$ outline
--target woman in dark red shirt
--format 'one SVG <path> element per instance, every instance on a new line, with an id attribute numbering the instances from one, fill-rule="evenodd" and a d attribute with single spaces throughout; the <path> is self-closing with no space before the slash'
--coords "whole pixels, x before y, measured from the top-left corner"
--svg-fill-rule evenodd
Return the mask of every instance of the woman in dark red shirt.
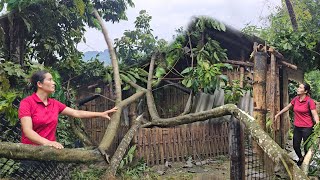
<path id="1" fill-rule="evenodd" d="M 299 159 L 297 162 L 297 165 L 301 165 L 303 161 L 304 157 L 302 155 L 300 145 L 303 138 L 304 143 L 312 133 L 314 124 L 313 119 L 315 123 L 319 123 L 319 117 L 316 110 L 316 106 L 314 101 L 310 96 L 310 85 L 306 83 L 303 84 L 302 85 L 301 83 L 297 89 L 297 95 L 296 97 L 292 99 L 291 103 L 289 104 L 284 108 L 277 114 L 275 116 L 275 120 L 283 113 L 287 111 L 292 107 L 293 107 L 294 115 L 294 122 L 293 143 L 293 147 Z M 304 148 L 304 152 L 307 153 L 307 147 L 305 144 Z"/>
<path id="2" fill-rule="evenodd" d="M 25 144 L 41 145 L 54 147 L 58 149 L 62 149 L 64 147 L 58 142 L 56 142 L 56 130 L 58 121 L 58 117 L 60 113 L 66 115 L 78 118 L 88 118 L 101 117 L 105 118 L 110 119 L 109 114 L 117 111 L 117 108 L 115 106 L 113 109 L 102 112 L 96 112 L 77 110 L 71 108 L 56 100 L 48 97 L 49 95 L 55 91 L 55 83 L 50 73 L 46 71 L 38 71 L 32 75 L 31 80 L 31 84 L 34 91 L 32 95 L 27 97 L 21 101 L 18 112 L 21 123 L 22 129 L 22 135 L 21 142 Z"/>

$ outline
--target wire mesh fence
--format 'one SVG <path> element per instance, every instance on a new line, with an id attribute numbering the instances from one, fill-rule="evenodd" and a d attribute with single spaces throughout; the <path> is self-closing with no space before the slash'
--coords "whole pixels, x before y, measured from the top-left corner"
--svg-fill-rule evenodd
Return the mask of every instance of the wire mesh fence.
<path id="1" fill-rule="evenodd" d="M 70 163 L 61 163 L 53 161 L 42 161 L 20 160 L 14 160 L 0 157 L 0 178 L 17 179 L 30 179 L 35 180 L 33 179 L 40 180 L 47 179 L 51 180 L 67 179 L 71 179 L 70 175 L 70 171 L 71 171 L 75 168 L 76 164 Z M 10 142 L 19 143 L 21 136 L 21 128 L 19 122 L 12 126 L 10 124 L 4 117 L 3 115 L 0 115 L 0 141 L 5 142 Z"/>
<path id="2" fill-rule="evenodd" d="M 244 178 L 250 180 L 255 179 L 274 179 L 273 172 L 273 164 L 271 160 L 267 157 L 259 158 L 259 156 L 255 150 L 254 146 L 254 142 L 251 137 L 250 135 L 246 134 L 245 137 L 245 169 L 246 175 L 245 173 L 246 178 Z"/>
<path id="3" fill-rule="evenodd" d="M 265 155 L 261 155 L 257 153 L 257 145 L 250 135 L 245 131 L 244 127 L 243 125 L 240 129 L 240 124 L 239 126 L 239 130 L 241 129 L 242 132 L 238 132 L 238 136 L 242 137 L 239 143 L 243 143 L 243 149 L 239 148 L 239 152 L 245 151 L 244 152 L 244 158 L 238 160 L 240 161 L 244 161 L 244 178 L 249 180 L 254 179 L 273 179 L 274 169 L 272 161 L 266 156 Z M 247 91 L 243 97 L 241 99 L 238 105 L 239 108 L 245 111 L 251 115 L 253 114 L 253 99 L 251 96 L 251 92 Z M 239 144 L 237 145 L 233 145 L 235 146 L 239 146 Z"/>

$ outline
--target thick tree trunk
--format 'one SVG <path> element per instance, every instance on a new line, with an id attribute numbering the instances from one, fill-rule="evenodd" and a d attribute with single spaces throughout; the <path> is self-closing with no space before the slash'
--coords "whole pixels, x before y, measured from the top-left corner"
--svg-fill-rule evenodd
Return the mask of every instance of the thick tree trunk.
<path id="1" fill-rule="evenodd" d="M 2 33 L 3 38 L 3 42 L 1 42 L 3 47 L 1 48 L 3 48 L 3 52 L 4 52 L 3 58 L 7 60 L 8 59 L 10 59 L 10 40 L 9 31 L 10 27 L 9 25 L 8 14 L 0 16 L 0 25 L 3 31 L 3 35 Z"/>
<path id="2" fill-rule="evenodd" d="M 138 101 L 135 101 L 129 105 L 129 114 L 128 112 L 129 119 L 129 123 L 130 127 L 132 126 L 134 122 L 137 117 L 137 109 Z"/>
<path id="3" fill-rule="evenodd" d="M 136 93 L 128 98 L 122 101 L 118 104 L 118 111 L 110 118 L 112 119 L 110 123 L 107 128 L 102 140 L 98 148 L 100 152 L 104 155 L 105 155 L 105 152 L 108 151 L 109 147 L 110 147 L 119 127 L 122 108 L 135 101 L 139 98 L 143 96 L 146 92 L 144 89 L 140 90 Z"/>
<path id="4" fill-rule="evenodd" d="M 104 160 L 103 156 L 96 150 L 73 149 L 67 149 L 67 148 L 59 150 L 51 147 L 43 146 L 36 146 L 17 143 L 0 142 L 0 157 L 4 157 L 10 159 L 17 159 L 21 160 L 25 159 L 40 160 L 52 161 L 67 162 L 88 163 L 97 162 L 103 162 Z"/>
<path id="5" fill-rule="evenodd" d="M 287 7 L 288 13 L 289 14 L 292 25 L 294 31 L 297 31 L 298 30 L 298 26 L 294 10 L 292 4 L 290 0 L 285 0 L 285 2 Z"/>

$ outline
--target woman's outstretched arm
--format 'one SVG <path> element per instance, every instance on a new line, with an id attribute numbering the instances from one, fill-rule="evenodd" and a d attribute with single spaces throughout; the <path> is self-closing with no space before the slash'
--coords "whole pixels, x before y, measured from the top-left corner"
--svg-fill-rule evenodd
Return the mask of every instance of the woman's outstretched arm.
<path id="1" fill-rule="evenodd" d="M 110 118 L 109 114 L 110 114 L 117 111 L 118 109 L 119 108 L 115 107 L 109 110 L 102 112 L 97 112 L 89 111 L 79 110 L 73 109 L 69 107 L 66 107 L 61 113 L 61 114 L 71 116 L 77 118 L 92 118 L 99 117 L 106 118 L 110 120 Z"/>

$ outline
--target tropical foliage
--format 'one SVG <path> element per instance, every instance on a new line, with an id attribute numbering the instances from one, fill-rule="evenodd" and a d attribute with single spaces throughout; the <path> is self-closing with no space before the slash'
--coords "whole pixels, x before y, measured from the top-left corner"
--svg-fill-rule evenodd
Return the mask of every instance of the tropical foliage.
<path id="1" fill-rule="evenodd" d="M 227 79 L 226 76 L 222 75 L 222 70 L 225 68 L 231 69 L 232 68 L 229 64 L 223 63 L 227 58 L 226 50 L 222 49 L 218 41 L 214 40 L 214 31 L 225 31 L 226 29 L 225 25 L 216 20 L 205 17 L 196 17 L 190 24 L 186 31 L 182 28 L 178 29 L 175 41 L 163 49 L 165 62 L 161 61 L 158 63 L 157 72 L 159 76 L 163 76 L 168 71 L 169 71 L 178 76 L 182 77 L 182 84 L 187 87 L 191 88 L 195 91 L 213 92 L 218 87 L 226 83 Z M 176 69 L 182 67 L 174 67 L 179 61 L 183 64 L 188 64 L 180 71 Z M 221 82 L 226 82 L 222 84 Z"/>
<path id="2" fill-rule="evenodd" d="M 150 25 L 152 18 L 145 10 L 140 10 L 139 15 L 134 22 L 135 26 L 135 30 L 126 30 L 121 38 L 115 40 L 115 47 L 117 51 L 118 57 L 121 63 L 128 65 L 133 65 L 139 63 L 142 61 L 146 61 L 148 57 L 151 57 L 151 54 L 158 48 L 166 44 L 166 40 L 160 39 L 160 40 L 152 34 L 153 30 Z"/>
<path id="3" fill-rule="evenodd" d="M 258 36 L 267 41 L 270 45 L 275 47 L 286 57 L 288 61 L 297 65 L 302 69 L 307 71 L 320 68 L 320 46 L 319 42 L 320 36 L 320 24 L 319 22 L 320 14 L 318 9 L 320 5 L 320 1 L 306 0 L 294 0 L 290 1 L 294 4 L 294 11 L 297 18 L 298 27 L 297 31 L 294 31 L 291 24 L 289 15 L 286 8 L 285 4 L 282 5 L 282 7 L 278 7 L 276 12 L 267 17 L 266 21 L 270 22 L 270 26 L 264 27 L 263 28 L 255 26 L 248 26 L 242 30 L 249 34 L 253 34 Z"/>
<path id="4" fill-rule="evenodd" d="M 130 6 L 134 6 L 133 2 L 129 0 L 122 1 L 70 0 L 49 1 L 45 0 L 2 0 L 0 3 L 0 10 L 8 12 L 2 16 L 1 21 L 1 35 L 8 34 L 5 36 L 1 36 L 0 63 L 1 68 L 0 73 L 1 92 L 0 96 L 1 100 L 0 111 L 6 111 L 11 108 L 12 101 L 18 94 L 22 95 L 23 90 L 20 87 L 26 87 L 27 81 L 27 74 L 33 71 L 35 64 L 39 63 L 45 66 L 50 66 L 57 70 L 61 76 L 61 81 L 65 82 L 78 77 L 82 80 L 93 78 L 98 76 L 102 77 L 106 74 L 103 66 L 96 61 L 85 63 L 81 60 L 81 53 L 76 49 L 76 45 L 82 40 L 84 40 L 83 35 L 85 26 L 94 27 L 98 27 L 97 21 L 92 12 L 94 8 L 98 10 L 106 21 L 116 22 L 122 19 L 126 19 L 125 10 Z"/>
<path id="5" fill-rule="evenodd" d="M 305 74 L 305 78 L 304 78 L 307 83 L 310 84 L 311 88 L 311 97 L 315 100 L 319 102 L 320 100 L 320 71 L 318 70 L 313 70 L 315 71 L 311 71 Z"/>
<path id="6" fill-rule="evenodd" d="M 57 1 L 37 0 L 28 1 L 24 0 L 4 0 L 0 2 L 1 11 L 4 6 L 9 13 L 6 15 L 8 20 L 7 26 L 2 28 L 6 33 L 11 35 L 12 39 L 19 42 L 13 43 L 7 40 L 4 40 L 3 52 L 11 52 L 3 54 L 5 59 L 18 62 L 15 56 L 24 56 L 20 61 L 21 66 L 26 62 L 36 61 L 47 66 L 57 65 L 69 72 L 79 72 L 79 67 L 78 65 L 81 58 L 81 53 L 76 49 L 76 45 L 82 40 L 84 40 L 83 36 L 86 25 L 97 28 L 97 22 L 92 13 L 94 8 L 98 10 L 106 21 L 117 22 L 122 19 L 126 19 L 125 10 L 130 6 L 135 6 L 131 0 L 117 1 L 61 0 Z M 14 32 L 9 30 L 14 28 Z M 3 5 L 7 2 L 7 6 Z M 12 48 L 13 45 L 17 47 Z"/>

